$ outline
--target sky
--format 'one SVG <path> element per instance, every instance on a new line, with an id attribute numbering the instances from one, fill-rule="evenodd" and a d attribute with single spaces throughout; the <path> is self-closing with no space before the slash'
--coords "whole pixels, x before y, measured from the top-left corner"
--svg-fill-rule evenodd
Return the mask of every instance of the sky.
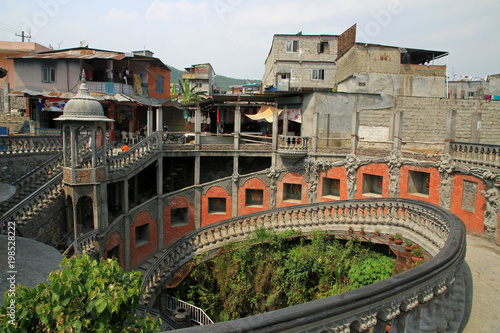
<path id="1" fill-rule="evenodd" d="M 285 0 L 246 0 L 84 0 L 2 0 L 0 7 L 0 41 L 21 41 L 21 37 L 15 36 L 23 31 L 31 36 L 30 41 L 58 49 L 78 47 L 85 39 L 91 48 L 125 52 L 147 49 L 166 64 L 181 69 L 200 63 L 211 63 L 216 74 L 243 79 L 261 79 L 264 72 L 264 64 L 270 49 L 274 34 L 320 34 L 339 35 L 353 24 L 357 24 L 357 42 L 361 42 L 432 50 L 447 51 L 451 54 L 435 64 L 448 64 L 448 75 L 451 80 L 466 76 L 478 78 L 500 73 L 500 18 L 500 1 L 496 0 L 422 0 L 418 1 L 398 0 Z"/>

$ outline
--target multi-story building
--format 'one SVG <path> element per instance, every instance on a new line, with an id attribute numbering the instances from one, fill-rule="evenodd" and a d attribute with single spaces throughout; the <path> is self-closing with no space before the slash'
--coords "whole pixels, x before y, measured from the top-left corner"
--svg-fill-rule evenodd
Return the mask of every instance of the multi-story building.
<path id="1" fill-rule="evenodd" d="M 146 55 L 138 55 L 146 51 L 133 53 L 109 51 L 82 47 L 13 56 L 15 75 L 15 91 L 10 95 L 30 97 L 29 109 L 38 129 L 50 129 L 57 128 L 58 124 L 54 121 L 61 113 L 67 100 L 74 95 L 82 78 L 86 78 L 89 91 L 98 99 L 103 106 L 107 116 L 116 121 L 109 124 L 109 134 L 111 138 L 123 132 L 129 133 L 137 131 L 141 125 L 146 125 L 147 109 L 164 103 L 170 96 L 170 69 L 160 60 L 152 56 L 149 50 Z"/>
<path id="2" fill-rule="evenodd" d="M 186 72 L 182 74 L 183 80 L 189 80 L 190 84 L 190 88 L 196 87 L 194 91 L 205 91 L 208 95 L 212 95 L 216 89 L 214 79 L 216 75 L 210 63 L 204 64 L 197 64 L 190 66 L 192 67 L 185 68 Z"/>
<path id="3" fill-rule="evenodd" d="M 265 62 L 265 71 L 262 82 L 264 89 L 270 91 L 274 90 L 283 91 L 318 90 L 331 90 L 335 84 L 337 49 L 337 42 L 338 36 L 332 35 L 304 35 L 300 33 L 295 35 L 274 35 L 270 51 Z"/>
<path id="4" fill-rule="evenodd" d="M 468 78 L 461 80 L 448 82 L 448 98 L 457 99 L 489 99 L 500 100 L 500 74 L 493 75 L 489 75 L 486 80 L 482 79 L 476 80 L 472 80 Z"/>
<path id="5" fill-rule="evenodd" d="M 431 65 L 432 61 L 448 55 L 446 51 L 435 51 L 397 47 L 373 44 L 356 43 L 337 59 L 336 83 L 340 92 L 358 93 L 356 92 L 386 94 L 395 96 L 446 97 L 446 65 Z"/>

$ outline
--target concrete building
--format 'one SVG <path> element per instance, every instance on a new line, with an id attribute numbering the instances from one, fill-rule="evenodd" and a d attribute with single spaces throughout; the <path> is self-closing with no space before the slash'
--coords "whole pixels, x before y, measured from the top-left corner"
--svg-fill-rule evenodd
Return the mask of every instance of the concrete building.
<path id="1" fill-rule="evenodd" d="M 267 90 L 289 91 L 312 90 L 332 90 L 335 84 L 337 49 L 337 42 L 338 36 L 334 35 L 304 35 L 300 33 L 295 35 L 274 35 L 272 45 L 265 63 L 265 71 L 262 81 L 263 87 Z"/>
<path id="2" fill-rule="evenodd" d="M 494 75 L 489 75 L 486 80 L 473 80 L 467 79 L 455 81 L 448 81 L 448 98 L 457 99 L 489 99 L 500 100 L 500 74 L 496 74 Z"/>
<path id="3" fill-rule="evenodd" d="M 339 92 L 350 92 L 377 93 L 398 96 L 437 97 L 446 97 L 446 65 L 430 65 L 431 61 L 447 56 L 449 52 L 405 48 L 373 44 L 357 43 L 337 59 L 336 81 Z"/>
<path id="4" fill-rule="evenodd" d="M 197 64 L 190 66 L 192 67 L 185 68 L 186 72 L 182 74 L 182 80 L 189 80 L 190 84 L 190 88 L 196 87 L 195 91 L 206 91 L 208 95 L 212 95 L 216 89 L 214 79 L 216 75 L 210 63 L 204 64 Z"/>

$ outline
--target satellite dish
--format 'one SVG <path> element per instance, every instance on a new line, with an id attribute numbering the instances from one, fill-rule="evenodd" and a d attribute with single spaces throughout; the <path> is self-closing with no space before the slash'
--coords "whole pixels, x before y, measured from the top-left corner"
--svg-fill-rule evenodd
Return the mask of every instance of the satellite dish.
<path id="1" fill-rule="evenodd" d="M 84 40 L 80 42 L 80 47 L 88 47 L 89 43 L 87 40 Z"/>

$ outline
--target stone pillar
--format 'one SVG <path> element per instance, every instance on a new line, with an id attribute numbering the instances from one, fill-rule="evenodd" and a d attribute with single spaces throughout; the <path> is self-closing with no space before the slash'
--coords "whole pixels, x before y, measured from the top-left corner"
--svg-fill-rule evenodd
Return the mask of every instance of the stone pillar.
<path id="1" fill-rule="evenodd" d="M 239 159 L 238 155 L 233 157 L 233 161 L 232 190 L 232 217 L 234 217 L 238 216 L 238 207 L 239 203 L 238 198 L 239 176 Z"/>
<path id="2" fill-rule="evenodd" d="M 124 261 L 125 271 L 127 272 L 131 270 L 131 257 L 130 259 L 131 253 L 131 248 L 130 244 L 131 240 L 130 233 L 130 218 L 127 214 L 124 218 L 124 225 L 125 223 L 124 230 L 125 233 L 124 238 Z"/>
<path id="3" fill-rule="evenodd" d="M 70 155 L 71 143 L 70 139 L 71 133 L 68 133 L 68 132 L 67 128 L 63 126 L 63 166 L 65 167 L 69 167 L 70 165 Z"/>
<path id="4" fill-rule="evenodd" d="M 312 125 L 313 133 L 311 145 L 312 145 L 311 149 L 312 153 L 316 153 L 317 152 L 318 144 L 318 140 L 319 124 L 319 120 L 320 114 L 319 113 L 315 113 L 315 114 L 313 117 L 313 123 Z"/>
<path id="5" fill-rule="evenodd" d="M 277 160 L 278 140 L 279 135 L 278 130 L 278 112 L 273 112 L 272 134 L 272 165 L 276 167 Z"/>
<path id="6" fill-rule="evenodd" d="M 123 182 L 123 190 L 122 197 L 123 209 L 122 207 L 123 214 L 128 214 L 130 205 L 129 202 L 128 190 L 129 191 L 128 181 L 126 178 Z"/>
<path id="7" fill-rule="evenodd" d="M 94 170 L 97 166 L 97 143 L 96 145 L 97 139 L 96 130 L 94 127 L 91 132 L 91 153 L 92 157 L 91 164 L 92 162 L 92 167 Z"/>
<path id="8" fill-rule="evenodd" d="M 200 150 L 201 148 L 201 109 L 199 105 L 199 103 L 196 104 L 195 117 L 195 150 Z"/>
<path id="9" fill-rule="evenodd" d="M 393 150 L 401 150 L 402 141 L 402 137 L 403 117 L 403 111 L 399 111 L 395 113 L 394 118 L 394 125 L 393 146 Z"/>
<path id="10" fill-rule="evenodd" d="M 157 108 L 156 113 L 156 130 L 159 131 L 163 131 L 163 112 L 162 107 L 160 104 Z"/>
<path id="11" fill-rule="evenodd" d="M 355 155 L 357 150 L 359 139 L 358 135 L 359 129 L 359 113 L 357 107 L 358 101 L 358 97 L 356 94 L 354 102 L 354 107 L 352 117 L 351 139 L 351 154 Z"/>
<path id="12" fill-rule="evenodd" d="M 78 153 L 77 155 L 78 147 L 78 137 L 77 128 L 73 127 L 70 127 L 71 134 L 71 166 L 72 168 L 76 168 L 78 164 Z"/>
<path id="13" fill-rule="evenodd" d="M 148 106 L 147 115 L 147 136 L 150 136 L 153 132 L 153 111 L 151 106 Z"/>
<path id="14" fill-rule="evenodd" d="M 328 147 L 330 146 L 330 114 L 326 114 L 324 115 L 325 121 L 324 119 L 325 125 L 324 123 L 325 128 L 325 132 L 326 142 L 325 146 Z"/>
<path id="15" fill-rule="evenodd" d="M 234 122 L 234 150 L 238 151 L 240 148 L 240 142 L 241 122 L 241 115 L 240 106 L 238 103 L 235 109 Z"/>
<path id="16" fill-rule="evenodd" d="M 195 158 L 194 174 L 195 196 L 195 200 L 194 204 L 195 210 L 195 229 L 197 229 L 201 227 L 201 200 L 202 192 L 201 194 L 202 188 L 198 185 L 200 185 L 201 160 L 201 158 L 198 152 L 197 151 Z"/>
<path id="17" fill-rule="evenodd" d="M 456 118 L 456 110 L 451 110 L 447 113 L 446 124 L 446 129 L 444 147 L 444 153 L 452 155 L 451 142 L 455 140 Z"/>
<path id="18" fill-rule="evenodd" d="M 4 110 L 4 114 L 10 112 L 10 100 L 9 95 L 10 87 L 9 83 L 4 83 L 3 86 L 3 92 Z"/>
<path id="19" fill-rule="evenodd" d="M 284 136 L 288 136 L 288 121 L 289 123 L 288 116 L 288 110 L 286 105 L 283 111 L 283 126 L 282 135 Z"/>
<path id="20" fill-rule="evenodd" d="M 115 103 L 109 103 L 109 107 L 108 114 L 109 118 L 113 120 L 116 120 Z M 115 140 L 115 123 L 114 121 L 109 123 L 109 127 L 110 135 L 109 137 L 111 142 Z"/>
<path id="21" fill-rule="evenodd" d="M 157 225 L 157 250 L 160 251 L 163 249 L 164 224 L 163 205 L 163 159 L 160 153 L 157 163 L 157 208 L 158 212 Z"/>

